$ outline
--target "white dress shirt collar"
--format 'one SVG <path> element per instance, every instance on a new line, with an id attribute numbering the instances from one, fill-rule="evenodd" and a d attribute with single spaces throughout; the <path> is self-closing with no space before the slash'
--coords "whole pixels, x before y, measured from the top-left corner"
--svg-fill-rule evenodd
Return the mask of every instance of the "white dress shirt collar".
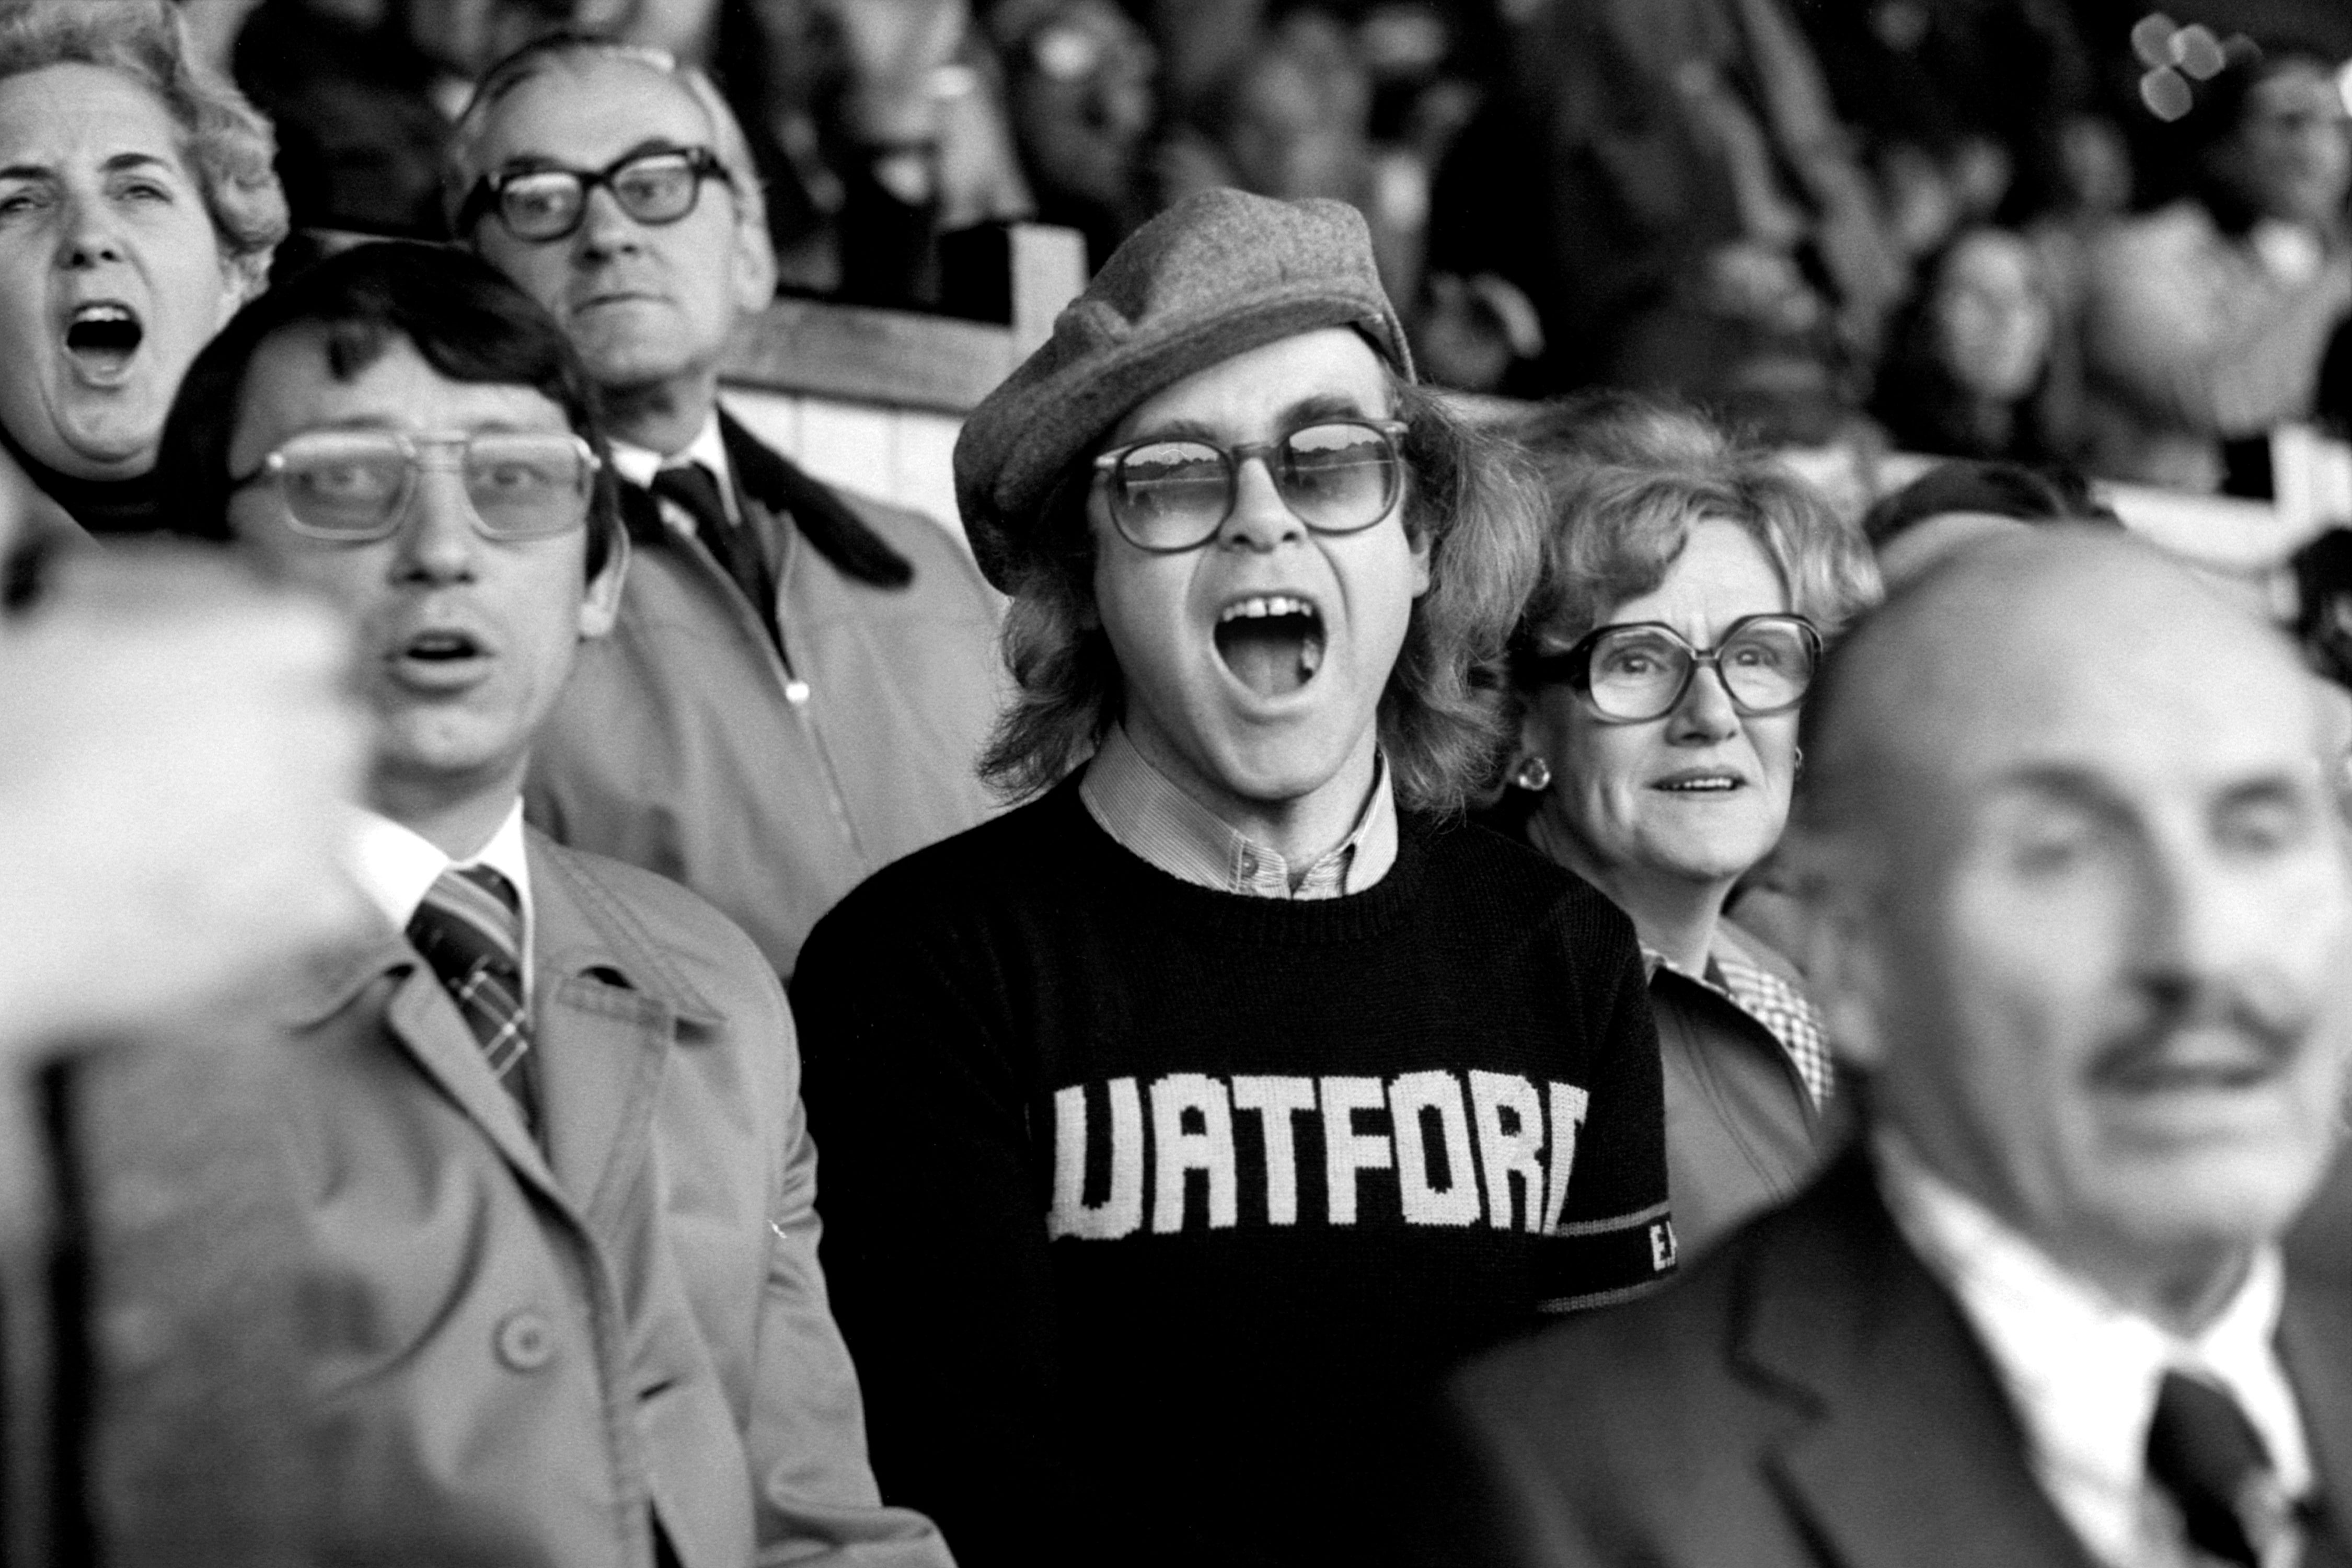
<path id="1" fill-rule="evenodd" d="M 2173 1513 L 2147 1479 L 2144 1453 L 2160 1378 L 2171 1368 L 2200 1373 L 2229 1391 L 2258 1432 L 2287 1495 L 2304 1497 L 2312 1489 L 2311 1463 L 2301 1418 L 2273 1346 L 2284 1294 L 2284 1267 L 2276 1247 L 2263 1248 L 2234 1297 L 2202 1331 L 2187 1340 L 2115 1301 L 1928 1168 L 1899 1133 L 1881 1126 L 1872 1140 L 1881 1189 L 1901 1232 L 1928 1268 L 1952 1290 L 2003 1384 L 2026 1437 L 2032 1468 L 2061 1513 L 2096 1557 L 2122 1568 L 2190 1562 Z"/>
<path id="2" fill-rule="evenodd" d="M 519 796 L 497 830 L 475 855 L 457 861 L 409 827 L 373 812 L 359 812 L 352 870 L 361 888 L 396 930 L 405 930 L 436 879 L 450 867 L 488 866 L 502 874 L 516 889 L 521 907 L 521 967 L 527 989 L 532 971 L 533 902 L 529 875 L 521 803 Z"/>
<path id="3" fill-rule="evenodd" d="M 1160 870 L 1195 885 L 1247 896 L 1307 900 L 1338 897 L 1368 889 L 1387 874 L 1398 858 L 1399 828 L 1391 783 L 1382 756 L 1376 750 L 1373 784 L 1351 832 L 1341 843 L 1307 867 L 1294 868 L 1280 854 L 1236 831 L 1154 766 L 1118 723 L 1108 732 L 1080 782 L 1080 796 L 1090 816 L 1117 843 Z"/>
<path id="4" fill-rule="evenodd" d="M 621 479 L 641 489 L 649 488 L 656 474 L 661 469 L 698 462 L 713 475 L 730 521 L 740 521 L 730 466 L 721 431 L 719 412 L 715 405 L 696 437 L 678 452 L 666 455 L 615 438 L 608 442 L 614 468 Z M 683 514 L 674 508 L 663 508 L 665 520 L 677 528 Z M 691 519 L 683 523 L 685 531 L 692 532 Z"/>

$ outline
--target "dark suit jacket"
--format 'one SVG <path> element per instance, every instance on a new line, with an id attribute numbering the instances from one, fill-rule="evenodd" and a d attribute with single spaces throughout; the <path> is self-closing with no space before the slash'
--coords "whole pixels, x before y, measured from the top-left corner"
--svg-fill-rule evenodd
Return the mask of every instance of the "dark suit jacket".
<path id="1" fill-rule="evenodd" d="M 1738 1231 L 1675 1288 L 1622 1310 L 1565 1326 L 1483 1358 L 1456 1378 L 1448 1404 L 1455 1443 L 1423 1554 L 1430 1563 L 1533 1565 L 1642 1564 L 1646 1568 L 2088 1568 L 2089 1559 L 2028 1469 L 2018 1424 L 1957 1304 L 1907 1248 L 1880 1200 L 1867 1160 L 1851 1152 L 1793 1203 Z M 2323 1492 L 2342 1507 L 2352 1487 L 2352 1293 L 2292 1277 L 2279 1342 L 2303 1411 Z"/>
<path id="2" fill-rule="evenodd" d="M 754 607 L 701 542 L 668 528 L 648 492 L 623 486 L 624 512 L 635 550 L 614 633 L 585 646 L 556 710 L 536 738 L 526 796 L 531 821 L 559 840 L 684 882 L 742 927 L 788 979 L 809 928 L 845 892 L 889 861 L 975 825 L 992 808 L 974 765 L 1006 688 L 996 649 L 997 605 L 969 554 L 936 524 L 916 514 L 844 495 L 818 483 L 722 417 L 742 518 L 758 534 L 774 574 L 776 603 Z"/>

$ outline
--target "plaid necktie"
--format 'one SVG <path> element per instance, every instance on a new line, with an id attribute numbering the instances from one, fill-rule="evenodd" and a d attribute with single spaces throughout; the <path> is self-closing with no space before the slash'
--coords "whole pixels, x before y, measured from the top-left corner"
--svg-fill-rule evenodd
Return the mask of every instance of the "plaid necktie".
<path id="1" fill-rule="evenodd" d="M 480 1047 L 489 1068 L 520 1106 L 527 1124 L 535 1125 L 535 1105 L 528 1061 L 530 1041 L 520 961 L 520 907 L 519 895 L 509 880 L 489 866 L 446 868 L 434 883 L 407 930 L 408 937 L 452 996 Z"/>

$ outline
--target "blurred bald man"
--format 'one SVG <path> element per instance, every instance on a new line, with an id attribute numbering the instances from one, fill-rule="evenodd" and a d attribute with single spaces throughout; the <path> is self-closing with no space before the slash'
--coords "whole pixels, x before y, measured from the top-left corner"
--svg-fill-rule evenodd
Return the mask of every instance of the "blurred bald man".
<path id="1" fill-rule="evenodd" d="M 2148 550 L 2116 536 L 2057 530 L 1979 543 L 1901 592 L 1832 655 L 1806 712 L 1811 792 L 1794 842 L 1813 893 L 1815 993 L 1863 1085 L 1863 1135 L 1811 1190 L 1744 1230 L 1664 1297 L 1500 1352 L 1456 1382 L 1453 1408 L 1468 1472 L 1431 1560 L 1527 1564 L 2135 1565 L 2345 1563 L 2352 1473 L 2352 1292 L 2288 1273 L 2277 1241 L 2316 1186 L 2339 1137 L 2352 888 L 2322 760 L 2323 713 L 2286 644 Z"/>

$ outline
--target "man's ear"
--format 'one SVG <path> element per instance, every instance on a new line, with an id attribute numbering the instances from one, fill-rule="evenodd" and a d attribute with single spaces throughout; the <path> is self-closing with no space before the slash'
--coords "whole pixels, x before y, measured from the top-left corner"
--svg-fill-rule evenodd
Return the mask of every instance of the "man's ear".
<path id="1" fill-rule="evenodd" d="M 579 635 L 583 641 L 599 638 L 608 634 L 615 624 L 630 555 L 630 544 L 625 529 L 614 526 L 606 557 L 602 568 L 589 580 L 581 605 L 578 622 Z"/>
<path id="2" fill-rule="evenodd" d="M 1412 570 L 1412 595 L 1417 599 L 1427 592 L 1432 583 L 1431 566 L 1433 549 L 1433 536 L 1425 531 L 1416 536 L 1409 531 L 1408 535 Z"/>
<path id="3" fill-rule="evenodd" d="M 739 313 L 749 316 L 762 310 L 774 297 L 778 279 L 778 268 L 770 237 L 762 225 L 739 211 L 730 239 L 730 270 L 734 300 Z"/>
<path id="4" fill-rule="evenodd" d="M 268 287 L 268 258 L 256 256 L 231 257 L 224 253 L 221 261 L 222 287 L 215 303 L 215 332 L 225 326 L 247 302 L 259 296 Z"/>
<path id="5" fill-rule="evenodd" d="M 1878 886 L 1862 861 L 1858 847 L 1838 837 L 1790 830 L 1777 853 L 1793 893 L 1801 921 L 1800 952 L 1791 955 L 1806 977 L 1807 993 L 1821 1015 L 1835 1057 L 1867 1071 L 1882 1063 L 1886 1049 L 1890 977 L 1880 943 L 1885 923 Z"/>

